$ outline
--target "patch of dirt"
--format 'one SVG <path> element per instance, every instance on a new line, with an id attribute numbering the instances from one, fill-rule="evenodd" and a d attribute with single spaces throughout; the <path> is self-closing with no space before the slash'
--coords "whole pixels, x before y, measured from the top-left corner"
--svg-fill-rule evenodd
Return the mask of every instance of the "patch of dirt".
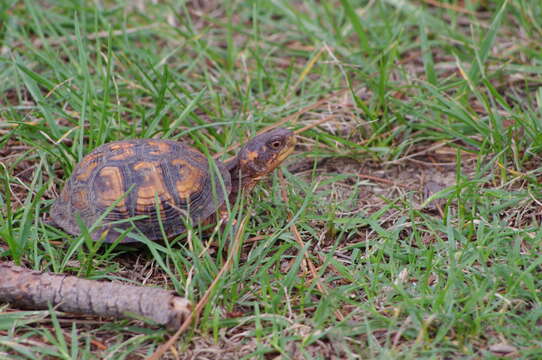
<path id="1" fill-rule="evenodd" d="M 456 179 L 455 150 L 444 146 L 439 149 L 421 154 L 417 156 L 406 156 L 401 160 L 385 163 L 378 163 L 369 159 L 357 161 L 351 158 L 326 158 L 316 162 L 317 173 L 315 178 L 312 178 L 314 164 L 314 160 L 308 159 L 291 165 L 288 170 L 310 183 L 330 183 L 324 186 L 320 185 L 317 191 L 324 191 L 331 194 L 325 199 L 331 201 L 346 201 L 354 191 L 360 192 L 356 202 L 350 204 L 350 212 L 337 215 L 342 216 L 350 216 L 356 212 L 363 211 L 367 214 L 371 214 L 383 207 L 388 199 L 406 198 L 410 201 L 414 201 L 416 207 L 420 207 L 429 197 L 446 188 L 455 185 Z M 462 163 L 462 176 L 468 177 L 472 175 L 475 156 L 465 153 Z M 425 211 L 436 211 L 443 204 L 438 201 L 432 201 L 424 207 Z M 347 176 L 345 180 L 329 182 L 338 175 Z"/>

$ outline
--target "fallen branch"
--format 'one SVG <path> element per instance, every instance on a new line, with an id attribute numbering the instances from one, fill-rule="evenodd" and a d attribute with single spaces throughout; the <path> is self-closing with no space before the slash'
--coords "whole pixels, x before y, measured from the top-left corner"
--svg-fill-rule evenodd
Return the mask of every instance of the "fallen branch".
<path id="1" fill-rule="evenodd" d="M 49 304 L 65 312 L 78 313 L 119 318 L 133 316 L 145 317 L 171 329 L 177 329 L 191 313 L 191 304 L 187 299 L 176 296 L 173 292 L 158 288 L 137 286 L 83 279 L 77 277 L 29 270 L 9 263 L 0 263 L 0 302 L 7 302 L 18 308 L 47 309 Z"/>

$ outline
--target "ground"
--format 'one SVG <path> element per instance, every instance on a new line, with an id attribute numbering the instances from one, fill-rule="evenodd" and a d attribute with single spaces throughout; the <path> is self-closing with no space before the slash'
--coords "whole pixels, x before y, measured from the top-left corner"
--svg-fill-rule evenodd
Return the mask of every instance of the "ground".
<path id="1" fill-rule="evenodd" d="M 6 1 L 0 3 L 0 243 L 2 260 L 37 270 L 75 275 L 84 278 L 172 289 L 203 308 L 196 321 L 165 350 L 163 358 L 277 358 L 448 359 L 511 358 L 534 359 L 542 357 L 541 254 L 542 38 L 542 4 L 538 0 L 230 1 Z M 49 209 L 77 162 L 100 144 L 120 139 L 153 137 L 179 140 L 223 160 L 235 155 L 239 145 L 263 129 L 285 125 L 299 133 L 297 149 L 283 165 L 234 206 L 227 222 L 210 233 L 196 227 L 177 239 L 141 246 L 100 246 L 47 225 Z M 102 318 L 44 310 L 22 310 L 15 304 L 0 305 L 0 358 L 146 358 L 160 349 L 173 333 L 139 320 Z"/>

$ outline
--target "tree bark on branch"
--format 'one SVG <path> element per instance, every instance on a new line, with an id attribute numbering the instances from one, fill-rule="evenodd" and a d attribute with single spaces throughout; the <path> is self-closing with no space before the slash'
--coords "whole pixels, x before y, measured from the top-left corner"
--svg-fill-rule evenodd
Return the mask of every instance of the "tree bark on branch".
<path id="1" fill-rule="evenodd" d="M 82 279 L 77 277 L 30 270 L 4 262 L 0 262 L 0 302 L 6 302 L 17 308 L 32 309 L 47 309 L 49 304 L 64 312 L 68 312 L 111 317 L 128 317 L 132 314 L 150 319 L 171 329 L 177 329 L 191 312 L 191 303 L 186 299 L 178 296 L 173 292 L 158 288 L 128 285 L 99 281 Z"/>

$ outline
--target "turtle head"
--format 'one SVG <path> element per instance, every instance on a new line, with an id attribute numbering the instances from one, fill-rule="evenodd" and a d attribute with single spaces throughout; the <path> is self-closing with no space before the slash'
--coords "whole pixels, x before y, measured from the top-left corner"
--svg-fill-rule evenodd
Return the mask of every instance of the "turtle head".
<path id="1" fill-rule="evenodd" d="M 259 135 L 252 139 L 242 147 L 235 159 L 228 163 L 228 167 L 231 173 L 232 179 L 232 191 L 236 191 L 240 188 L 250 190 L 260 179 L 273 171 L 278 166 L 293 152 L 296 142 L 295 134 L 291 131 L 283 128 L 278 128 Z"/>

